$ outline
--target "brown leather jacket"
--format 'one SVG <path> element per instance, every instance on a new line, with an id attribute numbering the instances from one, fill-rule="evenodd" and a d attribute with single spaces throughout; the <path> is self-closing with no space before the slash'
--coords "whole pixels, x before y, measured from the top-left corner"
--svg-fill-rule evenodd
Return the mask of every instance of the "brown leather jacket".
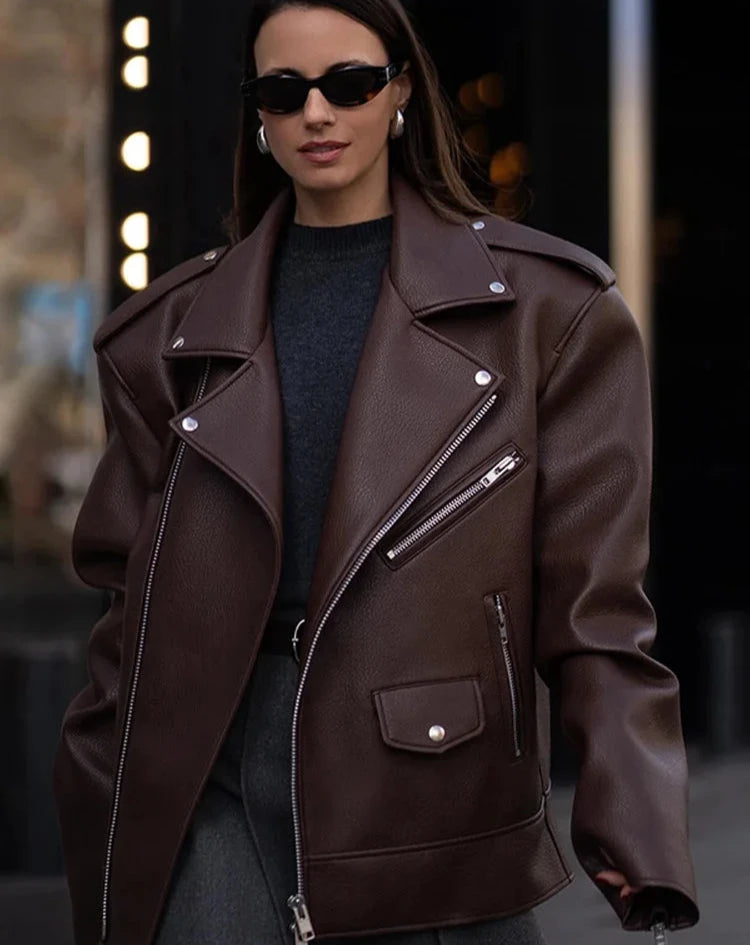
<path id="1" fill-rule="evenodd" d="M 672 929 L 698 921 L 687 827 L 687 773 L 675 675 L 649 655 L 657 621 L 641 583 L 648 560 L 651 471 L 650 387 L 641 336 L 605 262 L 577 246 L 491 214 L 465 224 L 447 223 L 397 171 L 391 179 L 394 220 L 392 252 L 361 358 L 342 437 L 300 642 L 300 678 L 292 729 L 294 818 L 300 936 L 320 938 L 458 924 L 528 909 L 567 885 L 572 877 L 549 819 L 548 687 L 559 687 L 563 727 L 581 757 L 571 836 L 587 875 L 612 866 L 645 891 L 624 902 L 613 887 L 602 888 L 625 929 L 647 929 L 654 903 L 667 904 Z M 88 585 L 111 590 L 111 607 L 91 629 L 88 683 L 67 708 L 55 761 L 54 780 L 78 944 L 145 945 L 152 942 L 181 841 L 249 676 L 279 580 L 282 540 L 282 409 L 267 299 L 275 241 L 293 194 L 290 188 L 277 197 L 254 232 L 234 248 L 220 248 L 175 267 L 108 315 L 94 337 L 108 440 L 76 523 L 72 549 L 77 572 Z"/>

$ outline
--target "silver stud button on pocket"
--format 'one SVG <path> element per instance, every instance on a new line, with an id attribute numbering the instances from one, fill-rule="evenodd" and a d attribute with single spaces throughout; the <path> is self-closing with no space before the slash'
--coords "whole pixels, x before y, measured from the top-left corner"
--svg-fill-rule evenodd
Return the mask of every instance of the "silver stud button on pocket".
<path id="1" fill-rule="evenodd" d="M 504 284 L 498 281 L 496 281 L 489 284 L 489 288 L 492 292 L 496 293 L 501 294 L 505 292 L 505 288 Z"/>
<path id="2" fill-rule="evenodd" d="M 430 739 L 436 742 L 442 741 L 445 737 L 446 733 L 444 727 L 438 724 L 430 726 L 428 733 Z"/>
<path id="3" fill-rule="evenodd" d="M 181 423 L 183 429 L 187 431 L 194 431 L 199 426 L 198 421 L 194 418 L 189 416 L 184 418 Z"/>

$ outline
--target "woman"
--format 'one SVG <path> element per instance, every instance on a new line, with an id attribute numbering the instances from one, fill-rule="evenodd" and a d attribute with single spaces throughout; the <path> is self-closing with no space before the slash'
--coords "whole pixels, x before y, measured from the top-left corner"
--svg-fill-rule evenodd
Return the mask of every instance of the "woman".
<path id="1" fill-rule="evenodd" d="M 108 441 L 76 523 L 72 556 L 83 581 L 112 591 L 111 607 L 93 629 L 89 646 L 90 683 L 65 713 L 54 778 L 78 945 L 261 942 L 265 945 L 318 938 L 395 945 L 544 942 L 532 908 L 572 880 L 548 817 L 547 685 L 559 689 L 564 726 L 582 758 L 571 831 L 578 856 L 626 929 L 685 928 L 698 920 L 686 825 L 686 770 L 675 677 L 649 655 L 656 619 L 641 586 L 648 555 L 650 428 L 648 376 L 639 333 L 606 264 L 581 248 L 492 215 L 461 183 L 458 140 L 431 64 L 398 0 L 263 1 L 254 5 L 247 40 L 245 107 L 237 155 L 233 244 L 177 266 L 111 313 L 94 337 Z"/>

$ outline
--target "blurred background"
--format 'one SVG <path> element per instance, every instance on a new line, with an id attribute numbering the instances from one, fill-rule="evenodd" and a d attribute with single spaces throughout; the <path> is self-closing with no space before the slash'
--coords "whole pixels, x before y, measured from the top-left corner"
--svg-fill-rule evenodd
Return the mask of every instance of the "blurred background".
<path id="1" fill-rule="evenodd" d="M 408 5 L 437 66 L 468 145 L 485 169 L 491 188 L 481 194 L 498 212 L 581 244 L 610 262 L 644 334 L 651 363 L 655 438 L 651 563 L 646 587 L 660 616 L 656 656 L 679 674 L 691 772 L 691 828 L 703 920 L 695 929 L 673 934 L 680 943 L 748 942 L 740 917 L 741 892 L 750 890 L 750 605 L 747 580 L 748 468 L 742 436 L 748 402 L 748 321 L 743 272 L 748 187 L 747 78 L 738 3 L 719 2 L 697 12 L 670 0 L 416 0 Z M 72 526 L 105 439 L 90 338 L 106 312 L 158 275 L 188 257 L 227 242 L 219 221 L 231 207 L 232 154 L 239 108 L 240 42 L 247 0 L 202 4 L 174 0 L 0 0 L 0 781 L 0 944 L 71 945 L 72 935 L 51 784 L 51 765 L 63 712 L 84 682 L 87 634 L 108 602 L 79 582 L 68 561 Z M 538 909 L 551 945 L 612 944 L 628 941 L 600 894 L 578 868 L 576 883 Z M 575 767 L 558 731 L 554 731 L 553 802 L 572 866 L 567 824 Z"/>

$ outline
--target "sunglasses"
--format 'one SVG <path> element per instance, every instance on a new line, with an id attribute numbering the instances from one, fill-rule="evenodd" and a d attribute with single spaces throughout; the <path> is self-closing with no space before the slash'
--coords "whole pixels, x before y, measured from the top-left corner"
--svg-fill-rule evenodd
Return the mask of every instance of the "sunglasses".
<path id="1" fill-rule="evenodd" d="M 392 62 L 385 66 L 349 66 L 333 70 L 313 79 L 292 75 L 267 75 L 244 80 L 240 87 L 242 94 L 250 100 L 254 107 L 278 114 L 288 114 L 303 108 L 311 88 L 319 88 L 327 100 L 335 106 L 352 107 L 364 104 L 373 99 L 401 70 L 403 63 Z"/>

